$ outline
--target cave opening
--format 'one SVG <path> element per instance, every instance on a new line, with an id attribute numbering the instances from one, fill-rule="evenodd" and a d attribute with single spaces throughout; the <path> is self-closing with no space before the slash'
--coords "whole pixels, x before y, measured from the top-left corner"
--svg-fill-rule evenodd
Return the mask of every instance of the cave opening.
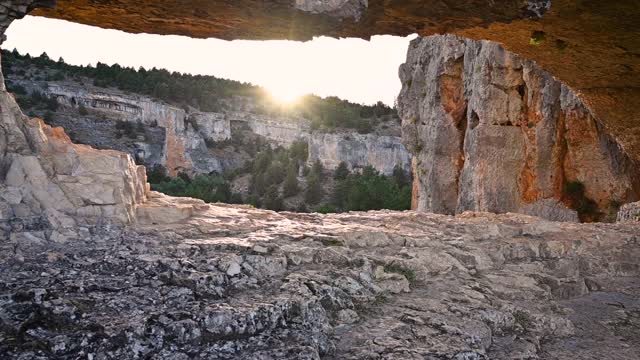
<path id="1" fill-rule="evenodd" d="M 124 34 L 62 21 L 28 16 L 13 23 L 7 32 L 8 40 L 3 45 L 2 64 L 8 89 L 28 116 L 42 118 L 47 125 L 63 128 L 74 143 L 89 145 L 98 149 L 114 149 L 130 154 L 137 165 L 145 165 L 152 189 L 174 196 L 194 197 L 210 202 L 245 203 L 273 210 L 332 212 L 385 209 L 402 210 L 411 208 L 411 155 L 402 143 L 400 124 L 394 102 L 400 87 L 397 71 L 412 37 L 379 36 L 370 40 L 317 38 L 307 42 L 283 41 L 228 41 L 142 34 Z M 80 34 L 73 40 L 63 34 Z M 339 54 L 328 58 L 323 53 Z"/>
<path id="2" fill-rule="evenodd" d="M 640 348 L 639 316 L 640 203 L 620 204 L 633 199 L 628 185 L 638 188 L 637 165 L 627 156 L 639 154 L 605 125 L 629 124 L 607 120 L 593 95 L 593 84 L 570 78 L 572 69 L 607 82 L 611 79 L 632 98 L 638 93 L 607 59 L 615 58 L 622 72 L 634 49 L 625 36 L 594 36 L 594 30 L 625 24 L 637 30 L 637 21 L 628 21 L 638 1 L 624 0 L 618 3 L 554 1 L 549 21 L 539 19 L 551 8 L 550 0 L 440 1 L 433 7 L 422 1 L 346 0 L 128 1 L 66 0 L 48 14 L 123 30 L 240 38 L 255 36 L 305 39 L 311 34 L 354 35 L 416 31 L 426 36 L 412 42 L 399 74 L 403 84 L 395 111 L 390 103 L 329 100 L 328 105 L 376 123 L 357 121 L 348 127 L 322 110 L 328 99 L 302 96 L 288 87 L 266 90 L 211 77 L 185 75 L 183 70 L 106 64 L 81 67 L 57 59 L 62 54 L 5 50 L 2 57 L 9 92 L 0 89 L 0 359 L 115 358 L 361 359 L 368 358 L 636 358 Z M 383 178 L 370 166 L 356 172 L 346 161 L 330 164 L 308 159 L 336 159 L 334 150 L 389 156 L 365 159 L 392 165 L 402 153 L 382 131 L 393 132 L 396 110 L 403 121 L 401 131 L 412 138 L 417 211 L 384 211 L 319 214 L 276 213 L 247 206 L 216 204 L 149 191 L 145 170 L 122 151 L 100 150 L 71 142 L 61 127 L 45 126 L 65 121 L 72 141 L 86 135 L 95 147 L 111 147 L 96 136 L 102 132 L 142 164 L 161 163 L 148 173 L 167 188 L 214 201 L 236 195 L 229 183 L 243 174 L 205 170 L 233 165 L 225 153 L 245 154 L 239 171 L 248 171 L 247 191 L 263 188 L 262 199 L 271 208 L 281 207 L 280 194 L 324 187 L 326 179 L 334 182 L 336 194 L 355 203 L 323 203 L 323 191 L 304 191 L 304 200 L 320 201 L 309 211 L 332 212 L 339 206 L 370 207 L 377 194 L 399 199 L 388 187 L 412 182 L 404 170 L 394 168 Z M 572 204 L 592 212 L 601 200 L 616 199 L 617 224 L 567 224 L 575 214 L 558 205 L 556 193 L 543 193 L 548 176 L 557 181 L 546 183 L 572 195 Z M 531 177 L 525 180 L 542 200 L 524 209 L 508 201 L 519 196 L 515 179 L 525 154 L 531 154 Z M 452 71 L 441 64 L 465 57 L 453 82 L 455 117 L 444 117 L 437 87 Z M 461 165 L 466 173 L 455 185 L 459 190 L 457 214 L 437 215 L 428 203 L 442 196 Z M 38 5 L 56 3 L 51 0 L 11 0 L 0 5 L 0 28 Z M 320 119 L 305 142 L 297 138 L 306 110 Z M 580 54 L 580 68 L 566 59 L 539 62 L 555 71 L 547 73 L 530 60 L 552 59 L 559 54 Z M 586 56 L 583 38 L 602 49 L 617 47 L 613 55 Z M 610 87 L 605 102 L 610 110 L 623 102 Z M 469 30 L 464 37 L 426 34 Z M 503 116 L 522 126 L 494 126 Z M 610 78 L 593 66 L 594 58 L 614 75 Z M 512 87 L 526 76 L 525 96 Z M 483 39 L 500 35 L 510 47 Z M 200 97 L 183 84 L 202 85 Z M 360 182 L 377 189 L 378 193 L 361 192 Z M 545 29 L 544 35 L 528 41 L 534 29 Z M 183 60 L 194 56 L 166 46 Z M 265 59 L 257 53 L 251 53 L 252 66 Z M 270 138 L 296 140 L 271 145 Z M 556 73 L 576 87 L 557 82 Z"/>

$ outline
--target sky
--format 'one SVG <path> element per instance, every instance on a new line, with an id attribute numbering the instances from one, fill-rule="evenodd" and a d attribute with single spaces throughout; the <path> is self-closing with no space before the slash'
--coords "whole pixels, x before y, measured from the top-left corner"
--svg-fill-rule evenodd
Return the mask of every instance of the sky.
<path id="1" fill-rule="evenodd" d="M 409 42 L 413 37 L 375 36 L 369 41 L 358 39 L 338 39 L 319 37 L 307 42 L 283 41 L 249 41 L 243 40 L 227 41 L 216 39 L 193 39 L 188 37 L 171 35 L 131 34 L 120 31 L 103 29 L 60 20 L 29 16 L 21 20 L 14 21 L 7 31 L 7 40 L 1 47 L 10 50 L 17 48 L 19 52 L 39 56 L 44 50 L 53 60 L 62 57 L 68 64 L 81 65 L 101 63 L 150 68 L 154 67 L 194 74 L 209 75 L 251 83 L 265 87 L 277 98 L 291 102 L 298 96 L 308 93 L 313 93 L 322 96 L 336 96 L 358 103 L 371 104 L 380 100 L 391 106 L 401 87 L 398 75 L 398 67 L 405 60 Z"/>

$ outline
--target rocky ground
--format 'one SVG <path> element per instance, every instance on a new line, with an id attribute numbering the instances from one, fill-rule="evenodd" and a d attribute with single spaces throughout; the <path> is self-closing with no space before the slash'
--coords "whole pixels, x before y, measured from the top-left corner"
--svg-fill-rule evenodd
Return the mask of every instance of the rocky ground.
<path id="1" fill-rule="evenodd" d="M 177 359 L 516 359 L 635 359 L 640 349 L 640 223 L 594 224 L 556 223 L 522 215 L 467 213 L 455 217 L 412 212 L 375 212 L 332 215 L 277 213 L 240 206 L 190 204 L 187 200 L 172 208 L 163 206 L 175 200 L 157 195 L 137 213 L 142 223 L 132 228 L 87 227 L 84 239 L 64 243 L 48 242 L 26 232 L 0 243 L 0 359 L 119 359 L 130 358 Z"/>

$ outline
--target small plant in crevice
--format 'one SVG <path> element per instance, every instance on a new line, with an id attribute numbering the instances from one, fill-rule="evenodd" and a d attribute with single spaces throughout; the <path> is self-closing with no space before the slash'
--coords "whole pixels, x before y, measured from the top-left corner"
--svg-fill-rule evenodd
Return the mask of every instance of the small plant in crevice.
<path id="1" fill-rule="evenodd" d="M 609 204 L 606 215 L 603 219 L 604 223 L 605 222 L 615 223 L 617 219 L 617 215 L 619 210 L 623 203 L 615 199 L 614 199 L 609 202 Z"/>
<path id="2" fill-rule="evenodd" d="M 396 263 L 389 263 L 384 265 L 384 271 L 388 273 L 395 273 L 403 275 L 407 279 L 411 285 L 414 285 L 416 281 L 416 274 L 414 270 Z"/>
<path id="3" fill-rule="evenodd" d="M 529 44 L 534 46 L 538 46 L 544 42 L 546 37 L 546 35 L 544 31 L 536 30 L 537 31 L 533 31 L 530 39 Z"/>
<path id="4" fill-rule="evenodd" d="M 84 116 L 88 115 L 88 111 L 85 105 L 84 104 L 80 104 L 78 109 L 79 115 Z"/>
<path id="5" fill-rule="evenodd" d="M 529 330 L 533 327 L 534 323 L 530 316 L 527 312 L 521 310 L 517 310 L 512 314 L 514 318 L 514 324 L 519 326 L 524 332 L 529 332 Z"/>

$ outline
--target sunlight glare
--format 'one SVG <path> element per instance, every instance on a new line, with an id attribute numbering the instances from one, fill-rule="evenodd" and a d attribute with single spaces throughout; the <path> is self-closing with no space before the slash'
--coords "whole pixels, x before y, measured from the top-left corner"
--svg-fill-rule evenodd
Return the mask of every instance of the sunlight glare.
<path id="1" fill-rule="evenodd" d="M 285 105 L 293 104 L 298 100 L 305 94 L 303 90 L 292 87 L 285 83 L 280 84 L 282 85 L 272 86 L 267 86 L 266 88 L 267 90 L 273 98 L 273 99 L 282 104 Z"/>

